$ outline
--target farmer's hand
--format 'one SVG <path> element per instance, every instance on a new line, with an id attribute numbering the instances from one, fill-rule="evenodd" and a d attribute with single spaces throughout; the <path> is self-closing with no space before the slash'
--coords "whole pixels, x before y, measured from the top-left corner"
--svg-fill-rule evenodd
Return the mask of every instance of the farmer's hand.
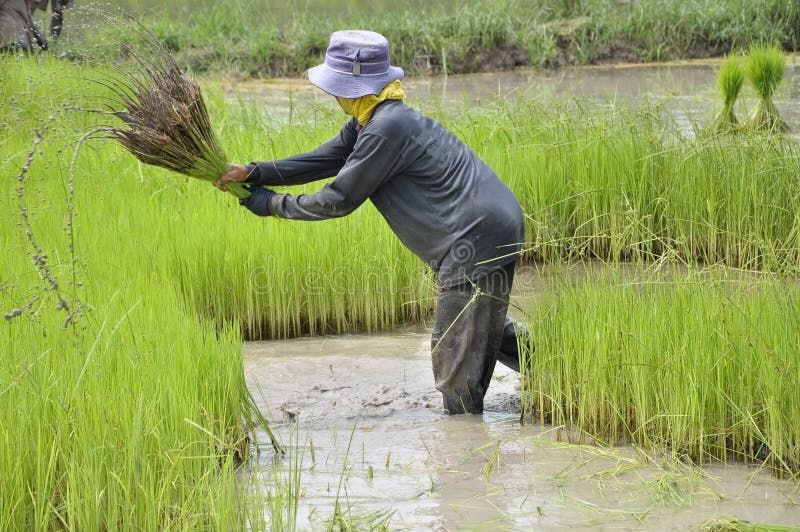
<path id="1" fill-rule="evenodd" d="M 229 169 L 214 182 L 214 186 L 223 191 L 227 191 L 228 189 L 227 185 L 232 182 L 239 183 L 244 182 L 248 175 L 248 172 L 245 166 L 239 165 L 229 165 Z"/>
<path id="2" fill-rule="evenodd" d="M 273 213 L 270 207 L 270 201 L 276 194 L 275 192 L 269 189 L 257 186 L 245 186 L 244 188 L 250 192 L 249 196 L 239 200 L 240 205 L 244 206 L 254 214 L 261 216 L 269 216 Z"/>

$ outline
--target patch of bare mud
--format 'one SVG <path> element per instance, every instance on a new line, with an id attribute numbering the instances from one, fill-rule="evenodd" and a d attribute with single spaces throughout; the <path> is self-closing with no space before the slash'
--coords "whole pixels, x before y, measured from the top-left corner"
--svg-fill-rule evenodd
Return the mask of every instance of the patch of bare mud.
<path id="1" fill-rule="evenodd" d="M 260 457 L 265 490 L 274 489 L 275 477 L 288 476 L 294 464 L 299 464 L 301 489 L 297 526 L 301 530 L 326 530 L 337 503 L 349 516 L 365 516 L 364 529 L 385 520 L 391 530 L 673 530 L 697 530 L 701 524 L 714 517 L 731 517 L 755 523 L 797 525 L 800 521 L 800 486 L 795 482 L 778 480 L 755 468 L 718 464 L 701 469 L 627 447 L 609 448 L 564 443 L 564 434 L 554 427 L 519 425 L 518 376 L 500 365 L 490 386 L 484 415 L 444 416 L 440 396 L 434 387 L 429 351 L 429 329 L 421 328 L 383 335 L 355 335 L 246 344 L 243 351 L 249 387 L 289 452 L 283 457 L 265 451 Z"/>

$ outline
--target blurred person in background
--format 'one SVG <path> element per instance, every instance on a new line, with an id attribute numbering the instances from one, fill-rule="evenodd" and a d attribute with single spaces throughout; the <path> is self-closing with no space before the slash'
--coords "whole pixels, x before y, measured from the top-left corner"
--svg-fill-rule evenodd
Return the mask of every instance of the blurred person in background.
<path id="1" fill-rule="evenodd" d="M 48 46 L 47 40 L 32 17 L 31 4 L 28 0 L 0 0 L 0 51 L 21 51 L 30 52 L 36 50 L 47 50 Z"/>

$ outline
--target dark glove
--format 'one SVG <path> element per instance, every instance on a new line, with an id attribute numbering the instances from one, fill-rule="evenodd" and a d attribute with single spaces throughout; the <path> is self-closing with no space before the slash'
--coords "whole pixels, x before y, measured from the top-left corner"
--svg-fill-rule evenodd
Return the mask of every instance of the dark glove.
<path id="1" fill-rule="evenodd" d="M 270 199 L 277 194 L 269 189 L 257 186 L 246 186 L 242 186 L 251 194 L 247 197 L 239 200 L 240 205 L 244 206 L 254 214 L 261 216 L 269 216 L 273 214 L 270 209 Z"/>

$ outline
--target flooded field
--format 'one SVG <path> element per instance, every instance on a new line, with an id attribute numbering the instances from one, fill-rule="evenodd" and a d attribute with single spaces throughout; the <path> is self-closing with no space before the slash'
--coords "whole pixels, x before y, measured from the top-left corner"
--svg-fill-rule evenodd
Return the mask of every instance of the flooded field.
<path id="1" fill-rule="evenodd" d="M 760 523 L 800 524 L 800 492 L 795 482 L 778 480 L 756 468 L 737 465 L 717 465 L 700 469 L 662 460 L 630 448 L 610 448 L 569 444 L 556 427 L 519 424 L 518 376 L 501 366 L 496 371 L 483 416 L 444 416 L 431 374 L 428 329 L 414 329 L 391 334 L 302 339 L 248 344 L 245 348 L 245 370 L 262 409 L 272 418 L 273 428 L 286 443 L 297 437 L 301 449 L 290 449 L 280 466 L 288 468 L 298 451 L 302 455 L 299 529 L 321 527 L 333 514 L 336 501 L 355 515 L 390 511 L 390 528 L 404 530 L 502 530 L 582 528 L 648 529 L 695 529 L 708 518 L 729 516 Z M 264 475 L 271 475 L 272 453 L 263 454 Z"/>
<path id="2" fill-rule="evenodd" d="M 800 525 L 800 488 L 796 482 L 776 479 L 761 468 L 739 464 L 713 464 L 702 469 L 628 447 L 577 445 L 558 427 L 520 424 L 519 376 L 498 364 L 482 416 L 443 416 L 440 394 L 434 388 L 429 350 L 430 325 L 378 335 L 353 335 L 248 343 L 244 348 L 246 375 L 260 407 L 290 450 L 277 464 L 280 475 L 288 475 L 299 457 L 301 491 L 298 524 L 301 529 L 324 529 L 338 507 L 368 527 L 385 521 L 392 530 L 532 530 L 587 529 L 696 530 L 713 518 L 728 518 L 779 525 Z M 581 68 L 552 72 L 515 72 L 407 80 L 410 104 L 424 107 L 427 103 L 465 105 L 491 104 L 491 99 L 519 94 L 541 99 L 585 99 L 604 105 L 616 102 L 666 104 L 677 122 L 689 128 L 694 121 L 708 122 L 718 103 L 715 80 L 717 62 L 708 61 L 670 65 Z M 281 113 L 293 107 L 336 104 L 302 79 L 228 85 L 225 89 L 230 98 L 254 98 L 267 104 L 270 113 Z M 792 128 L 800 128 L 800 64 L 792 60 L 776 104 Z M 513 301 L 521 305 L 541 288 L 536 279 L 547 272 L 519 276 Z M 272 453 L 261 455 L 264 476 L 275 476 Z M 745 94 L 741 106 L 752 102 Z"/>
<path id="3" fill-rule="evenodd" d="M 715 464 L 701 469 L 626 447 L 574 445 L 559 427 L 520 424 L 519 375 L 498 365 L 486 402 L 486 412 L 481 416 L 444 416 L 439 393 L 434 389 L 429 350 L 429 328 L 424 326 L 379 335 L 352 335 L 250 343 L 244 346 L 245 369 L 251 391 L 289 451 L 277 464 L 281 474 L 289 475 L 293 460 L 301 458 L 301 493 L 298 519 L 299 529 L 324 529 L 338 502 L 342 510 L 372 523 L 385 517 L 391 530 L 534 530 L 585 529 L 695 530 L 708 519 L 730 517 L 757 523 L 796 525 L 800 523 L 800 489 L 796 482 L 780 480 L 754 466 Z M 540 279 L 529 271 L 520 276 L 513 302 L 522 307 L 540 285 Z M 274 475 L 272 453 L 265 451 L 260 460 L 266 478 Z"/>
<path id="4" fill-rule="evenodd" d="M 491 103 L 493 99 L 520 96 L 548 101 L 580 100 L 604 105 L 613 104 L 641 105 L 647 103 L 667 106 L 678 123 L 690 124 L 696 121 L 702 124 L 709 123 L 722 104 L 715 81 L 720 60 L 702 60 L 686 62 L 642 65 L 609 65 L 541 71 L 523 70 L 480 74 L 428 77 L 410 77 L 405 80 L 409 103 L 422 109 L 434 105 L 472 106 Z M 334 100 L 303 79 L 226 83 L 223 88 L 230 97 L 252 98 L 267 104 L 270 113 L 280 117 L 293 107 L 300 109 L 307 104 L 336 106 Z M 789 57 L 785 78 L 776 95 L 775 104 L 793 130 L 800 129 L 800 57 Z M 737 115 L 744 117 L 756 100 L 752 89 L 746 85 L 737 104 Z"/>

